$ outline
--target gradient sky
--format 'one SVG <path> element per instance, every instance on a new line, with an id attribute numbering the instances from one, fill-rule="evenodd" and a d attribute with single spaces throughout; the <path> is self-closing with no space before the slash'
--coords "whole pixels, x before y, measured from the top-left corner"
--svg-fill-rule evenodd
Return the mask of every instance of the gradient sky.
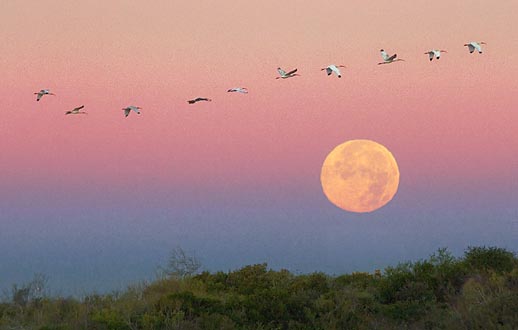
<path id="1" fill-rule="evenodd" d="M 403 261 L 426 257 L 442 246 L 459 255 L 470 245 L 496 245 L 518 251 L 518 35 L 516 28 L 517 0 L 405 1 L 271 1 L 99 1 L 73 2 L 61 0 L 32 2 L 0 1 L 0 112 L 0 289 L 29 280 L 35 272 L 47 273 L 54 293 L 73 294 L 122 288 L 128 283 L 153 276 L 156 265 L 165 264 L 169 251 L 177 245 L 196 253 L 207 270 L 229 270 L 261 261 L 297 272 L 324 271 L 330 273 L 374 270 Z M 370 214 L 353 214 L 334 207 L 323 194 L 319 179 L 323 159 L 336 145 L 351 139 L 371 139 L 386 146 L 397 159 L 401 175 L 398 194 L 386 207 Z M 378 67 L 380 47 L 407 61 Z M 276 67 L 299 68 L 300 77 L 276 81 Z M 346 64 L 342 78 L 327 77 L 320 69 L 330 64 Z M 469 54 L 464 42 L 487 41 L 484 54 Z M 425 52 L 433 48 L 447 49 L 440 61 L 429 62 Z M 143 107 L 142 114 L 124 118 L 121 108 L 133 104 Z M 64 112 L 84 103 L 88 116 L 64 116 Z M 33 93 L 45 87 L 58 94 L 36 102 Z M 188 105 L 186 100 L 197 96 L 210 97 L 214 102 Z M 248 87 L 249 95 L 225 93 L 230 87 Z"/>

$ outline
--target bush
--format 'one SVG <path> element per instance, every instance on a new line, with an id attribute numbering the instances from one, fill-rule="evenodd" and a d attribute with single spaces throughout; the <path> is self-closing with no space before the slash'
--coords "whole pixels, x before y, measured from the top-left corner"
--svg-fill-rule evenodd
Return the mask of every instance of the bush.
<path id="1" fill-rule="evenodd" d="M 492 247 L 484 247 L 469 247 L 465 253 L 464 257 L 464 261 L 469 268 L 476 271 L 485 272 L 493 271 L 497 273 L 511 272 L 516 261 L 513 253 L 502 248 Z"/>

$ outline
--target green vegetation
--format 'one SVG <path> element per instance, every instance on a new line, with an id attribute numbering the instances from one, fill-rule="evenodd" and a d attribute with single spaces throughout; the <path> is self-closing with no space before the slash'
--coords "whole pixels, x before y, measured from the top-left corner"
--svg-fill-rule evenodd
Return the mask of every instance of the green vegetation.
<path id="1" fill-rule="evenodd" d="M 9 299 L 0 304 L 0 329 L 74 330 L 79 329 L 105 330 L 170 329 L 192 330 L 197 329 L 262 329 L 309 329 L 456 329 L 518 329 L 518 259 L 512 252 L 493 247 L 469 247 L 462 258 L 455 258 L 446 249 L 441 249 L 427 259 L 404 263 L 373 273 L 357 273 L 335 276 L 319 273 L 295 275 L 286 270 L 275 271 L 268 268 L 266 264 L 251 265 L 232 272 L 192 273 L 199 268 L 199 262 L 179 249 L 173 251 L 171 262 L 163 277 L 153 282 L 131 286 L 123 292 L 101 295 L 90 295 L 81 299 L 46 296 L 44 288 L 46 278 L 38 274 L 31 283 L 13 287 Z"/>

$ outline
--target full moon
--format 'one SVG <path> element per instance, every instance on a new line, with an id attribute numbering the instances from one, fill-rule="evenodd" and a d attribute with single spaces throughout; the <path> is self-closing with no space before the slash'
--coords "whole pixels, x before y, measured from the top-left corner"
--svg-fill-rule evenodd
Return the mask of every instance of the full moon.
<path id="1" fill-rule="evenodd" d="M 399 170 L 395 159 L 389 150 L 382 145 L 369 140 L 351 140 L 337 146 L 327 156 L 323 164 L 321 172 L 321 182 L 324 193 L 331 202 L 340 208 L 348 211 L 361 213 L 374 211 L 384 206 L 393 198 L 397 191 L 399 183 Z"/>

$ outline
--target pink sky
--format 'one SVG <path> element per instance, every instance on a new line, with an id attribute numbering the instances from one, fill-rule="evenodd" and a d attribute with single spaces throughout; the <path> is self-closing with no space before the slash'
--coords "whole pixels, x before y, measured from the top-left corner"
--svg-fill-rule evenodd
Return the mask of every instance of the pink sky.
<path id="1" fill-rule="evenodd" d="M 518 4 L 512 1 L 501 1 L 497 7 L 486 1 L 473 2 L 423 1 L 394 5 L 393 1 L 304 4 L 291 0 L 280 6 L 277 1 L 242 4 L 204 1 L 198 4 L 164 1 L 149 5 L 136 1 L 69 3 L 65 1 L 47 1 L 36 8 L 17 2 L 3 3 L 1 36 L 4 42 L 0 69 L 4 94 L 0 104 L 5 112 L 0 132 L 6 178 L 13 178 L 36 167 L 46 178 L 67 175 L 99 175 L 108 180 L 124 180 L 126 175 L 140 174 L 142 166 L 171 181 L 197 178 L 210 181 L 210 176 L 243 174 L 236 181 L 293 178 L 315 175 L 326 153 L 339 143 L 352 138 L 369 138 L 384 144 L 394 152 L 407 179 L 418 182 L 421 176 L 476 177 L 498 174 L 505 177 L 514 173 L 518 156 L 510 151 L 518 139 L 515 78 L 518 71 L 513 55 L 518 49 L 518 40 L 511 27 Z M 318 69 L 332 63 L 347 65 L 343 79 L 328 78 Z M 407 61 L 379 67 L 379 47 L 398 54 Z M 277 65 L 289 69 L 297 66 L 302 76 L 284 81 L 274 80 Z M 486 53 L 481 56 L 468 54 L 463 44 L 472 40 L 487 41 Z M 119 108 L 136 103 L 144 108 L 142 116 L 124 119 Z M 64 111 L 84 103 L 89 114 L 88 118 L 69 118 L 62 115 Z M 429 63 L 423 53 L 433 47 L 449 50 L 438 63 Z M 47 87 L 59 95 L 35 104 L 31 92 Z M 214 103 L 187 106 L 185 100 L 198 96 L 213 97 Z M 245 85 L 251 92 L 248 96 L 226 94 L 226 88 Z"/>

